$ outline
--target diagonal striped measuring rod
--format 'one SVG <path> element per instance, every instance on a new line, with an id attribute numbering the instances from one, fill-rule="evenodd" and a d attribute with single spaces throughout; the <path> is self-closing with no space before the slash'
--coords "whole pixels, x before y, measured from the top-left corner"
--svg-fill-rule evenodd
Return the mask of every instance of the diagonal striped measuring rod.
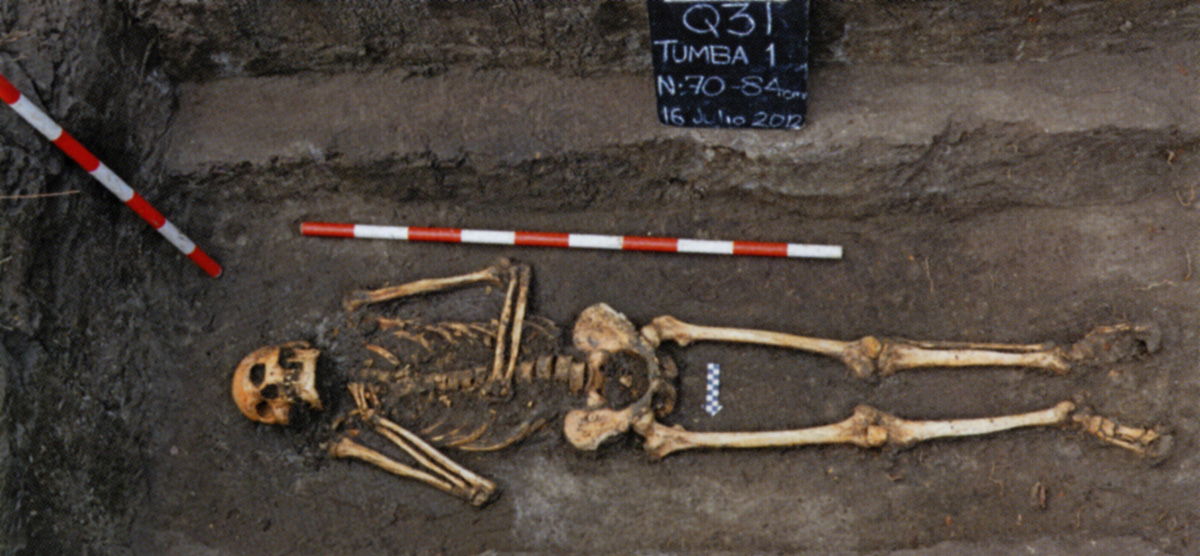
<path id="1" fill-rule="evenodd" d="M 31 101 L 20 93 L 4 76 L 0 74 L 0 102 L 8 106 L 30 125 L 77 163 L 96 180 L 149 224 L 161 235 L 211 277 L 219 277 L 222 272 L 221 266 L 131 187 Z"/>

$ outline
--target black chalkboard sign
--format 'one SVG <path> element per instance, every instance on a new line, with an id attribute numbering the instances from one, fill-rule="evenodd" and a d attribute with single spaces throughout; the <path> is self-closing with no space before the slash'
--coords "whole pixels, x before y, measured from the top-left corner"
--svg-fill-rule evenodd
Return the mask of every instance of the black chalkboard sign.
<path id="1" fill-rule="evenodd" d="M 768 129 L 798 129 L 804 124 L 807 102 L 808 50 L 808 0 L 760 0 L 740 1 L 648 0 L 648 8 L 659 120 L 664 124 L 675 126 Z"/>

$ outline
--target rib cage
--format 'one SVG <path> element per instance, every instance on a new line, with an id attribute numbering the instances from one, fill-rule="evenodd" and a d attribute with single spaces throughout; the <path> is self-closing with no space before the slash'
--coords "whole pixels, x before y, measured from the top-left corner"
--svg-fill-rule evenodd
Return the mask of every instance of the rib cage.
<path id="1" fill-rule="evenodd" d="M 402 396 L 431 392 L 473 393 L 482 387 L 490 374 L 497 322 L 453 322 L 425 323 L 404 319 L 375 318 L 378 327 L 364 339 L 365 357 L 359 372 L 360 378 L 379 384 L 385 384 L 392 395 Z M 558 327 L 552 321 L 535 317 L 526 320 L 526 329 L 513 378 L 513 388 L 519 390 L 522 384 L 555 383 L 563 384 L 572 395 L 581 393 L 591 377 L 586 364 L 571 355 L 562 353 Z"/>
<path id="2" fill-rule="evenodd" d="M 529 437 L 579 403 L 579 394 L 601 377 L 591 375 L 585 362 L 565 352 L 558 327 L 545 319 L 527 320 L 526 334 L 522 336 L 520 356 L 513 370 L 510 393 L 498 396 L 489 381 L 493 374 L 496 323 L 446 323 L 426 324 L 409 321 L 380 321 L 379 326 L 364 337 L 364 359 L 356 375 L 379 398 L 382 414 L 403 426 L 419 431 L 434 445 L 466 451 L 489 451 L 501 449 Z"/>
<path id="3" fill-rule="evenodd" d="M 375 369 L 370 373 L 374 379 L 389 386 L 395 394 L 402 396 L 426 392 L 452 392 L 471 393 L 481 387 L 491 371 L 488 366 L 478 366 L 470 369 L 435 373 L 414 373 L 409 366 L 393 370 Z M 572 394 L 580 394 L 591 378 L 591 373 L 585 363 L 568 354 L 542 356 L 518 362 L 514 379 L 516 389 L 520 389 L 522 384 L 531 384 L 537 382 L 551 382 L 565 385 Z"/>

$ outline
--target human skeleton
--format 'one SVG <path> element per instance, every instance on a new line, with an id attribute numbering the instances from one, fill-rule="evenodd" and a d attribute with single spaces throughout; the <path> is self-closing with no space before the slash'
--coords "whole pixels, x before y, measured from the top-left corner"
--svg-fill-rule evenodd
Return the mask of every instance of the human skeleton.
<path id="1" fill-rule="evenodd" d="M 332 421 L 333 438 L 327 448 L 334 457 L 364 460 L 396 475 L 421 481 L 480 506 L 496 496 L 495 484 L 460 465 L 438 450 L 495 451 L 514 445 L 561 417 L 564 435 L 575 448 L 593 451 L 610 438 L 632 431 L 645 439 L 644 447 L 654 459 L 692 448 L 755 448 L 848 443 L 859 447 L 906 446 L 932 439 L 993 434 L 1021 427 L 1060 426 L 1088 433 L 1108 443 L 1142 455 L 1158 455 L 1166 449 L 1167 439 L 1157 429 L 1125 426 L 1064 401 L 1041 411 L 973 419 L 912 421 L 860 405 L 847 420 L 822 426 L 768 432 L 695 432 L 657 422 L 674 410 L 676 369 L 671 359 L 655 349 L 665 341 L 683 346 L 699 341 L 747 343 L 796 349 L 840 359 L 857 378 L 876 378 L 915 368 L 1005 366 L 1038 369 L 1062 376 L 1077 366 L 1109 363 L 1158 348 L 1158 331 L 1152 324 L 1100 326 L 1070 346 L 911 341 L 866 337 L 849 342 L 764 331 L 696 326 L 665 315 L 657 318 L 639 332 L 627 318 L 603 303 L 585 309 L 574 324 L 572 348 L 561 345 L 558 327 L 548 320 L 526 316 L 532 270 L 524 264 L 501 260 L 485 269 L 460 276 L 423 280 L 377 290 L 352 292 L 345 300 L 346 311 L 361 317 L 356 328 L 360 340 L 346 384 L 353 407 Z M 253 421 L 286 426 L 297 407 L 320 410 L 323 406 L 316 384 L 318 350 L 303 341 L 260 348 L 241 361 L 233 376 L 232 394 L 240 410 Z M 506 297 L 497 321 L 422 323 L 379 315 L 363 310 L 395 299 L 480 285 L 503 287 Z M 371 431 L 404 451 L 416 464 L 407 464 L 366 445 L 364 431 Z"/>

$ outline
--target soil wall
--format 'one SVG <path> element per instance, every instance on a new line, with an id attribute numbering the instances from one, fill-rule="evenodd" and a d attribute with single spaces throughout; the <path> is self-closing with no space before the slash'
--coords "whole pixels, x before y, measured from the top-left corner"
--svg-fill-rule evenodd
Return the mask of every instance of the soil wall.
<path id="1" fill-rule="evenodd" d="M 0 509 L 1 553 L 75 553 L 93 547 L 114 547 L 128 541 L 132 506 L 144 495 L 144 439 L 146 424 L 136 409 L 145 392 L 136 360 L 146 355 L 131 336 L 145 322 L 138 292 L 146 286 L 142 246 L 156 242 L 126 221 L 126 210 L 10 110 L 0 114 L 0 168 L 5 196 L 5 217 L 0 223 L 0 298 L 0 405 L 0 479 L 5 501 Z M 84 1 L 0 2 L 0 71 L 30 98 L 138 188 L 153 196 L 161 188 L 154 170 L 155 142 L 163 132 L 174 108 L 174 85 L 146 60 L 149 38 L 136 26 L 132 3 L 100 3 Z M 122 257 L 101 246 L 120 246 Z"/>

